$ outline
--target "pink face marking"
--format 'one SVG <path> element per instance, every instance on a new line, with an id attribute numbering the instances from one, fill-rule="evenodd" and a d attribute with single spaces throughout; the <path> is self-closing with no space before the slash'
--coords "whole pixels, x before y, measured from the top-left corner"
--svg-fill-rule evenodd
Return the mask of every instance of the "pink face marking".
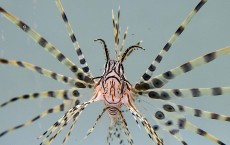
<path id="1" fill-rule="evenodd" d="M 105 71 L 102 76 L 98 83 L 96 90 L 100 90 L 100 92 L 102 96 L 100 99 L 105 101 L 105 103 L 107 106 L 116 107 L 121 108 L 119 107 L 123 104 L 127 104 L 124 102 L 128 101 L 127 97 L 132 95 L 127 95 L 131 93 L 130 87 L 131 89 L 131 84 L 125 79 L 124 74 L 124 70 L 122 65 L 119 61 L 111 60 L 109 61 L 108 61 L 105 67 Z"/>

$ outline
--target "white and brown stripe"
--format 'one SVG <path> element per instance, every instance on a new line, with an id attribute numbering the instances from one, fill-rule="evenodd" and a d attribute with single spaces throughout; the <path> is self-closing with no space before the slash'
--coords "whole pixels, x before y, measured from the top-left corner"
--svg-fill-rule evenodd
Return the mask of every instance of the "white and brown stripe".
<path id="1" fill-rule="evenodd" d="M 88 74 L 84 73 L 84 71 L 76 66 L 70 59 L 63 55 L 60 51 L 44 38 L 39 34 L 31 28 L 26 24 L 13 15 L 6 11 L 2 8 L 0 6 L 0 13 L 5 17 L 11 22 L 15 24 L 25 32 L 37 43 L 46 51 L 48 52 L 60 62 L 66 66 L 68 68 L 76 75 L 78 79 L 82 80 L 88 83 L 95 83 L 89 78 Z"/>
<path id="2" fill-rule="evenodd" d="M 210 88 L 189 88 L 181 89 L 183 88 L 177 89 L 151 89 L 144 91 L 137 92 L 141 95 L 148 95 L 149 98 L 153 99 L 170 100 L 181 99 L 186 98 L 199 97 L 210 96 L 214 96 L 230 94 L 230 87 L 214 87 Z"/>
<path id="3" fill-rule="evenodd" d="M 187 62 L 182 65 L 181 65 L 163 73 L 148 80 L 149 81 L 144 81 L 140 83 L 136 84 L 135 88 L 138 90 L 145 90 L 155 88 L 160 88 L 162 87 L 170 81 L 181 75 L 182 75 L 203 65 L 211 62 L 224 55 L 230 54 L 230 46 L 228 46 L 215 51 L 214 51 Z"/>
<path id="4" fill-rule="evenodd" d="M 92 76 L 90 72 L 90 70 L 88 66 L 85 58 L 83 54 L 79 44 L 77 40 L 73 30 L 68 20 L 67 15 L 66 15 L 63 7 L 60 0 L 55 0 L 57 6 L 61 14 L 63 20 L 67 29 L 69 36 L 73 44 L 78 57 L 81 65 L 82 66 L 82 70 L 86 73 L 90 74 L 91 78 Z"/>
<path id="5" fill-rule="evenodd" d="M 183 130 L 181 129 L 187 130 L 196 134 L 203 136 L 208 139 L 216 143 L 222 145 L 226 145 L 216 137 L 213 135 L 199 128 L 187 120 L 180 114 L 175 114 L 175 111 L 172 105 L 167 104 L 162 107 L 164 110 L 157 111 L 155 114 L 156 119 L 161 123 L 161 127 L 164 129 L 165 129 L 174 136 L 177 140 L 181 142 L 182 144 L 187 145 L 187 144 L 183 139 L 179 137 L 179 130 Z"/>
<path id="6" fill-rule="evenodd" d="M 78 91 L 79 90 L 74 89 L 70 89 L 68 90 L 59 90 L 47 91 L 35 93 L 21 95 L 21 96 L 14 97 L 8 100 L 1 104 L 0 103 L 0 108 L 4 107 L 9 104 L 17 101 L 24 100 L 28 100 L 40 98 L 52 98 L 64 100 L 70 100 L 74 98 L 77 99 L 79 98 L 80 94 Z"/>
<path id="7" fill-rule="evenodd" d="M 9 60 L 1 58 L 0 59 L 0 64 L 10 65 L 27 69 L 33 71 L 34 71 L 42 75 L 53 79 L 66 84 L 70 85 L 72 87 L 80 88 L 84 88 L 88 87 L 89 88 L 93 87 L 93 85 L 89 83 L 87 83 L 81 80 L 72 78 L 70 77 L 65 76 L 41 67 L 27 62 L 14 60 Z"/>
<path id="8" fill-rule="evenodd" d="M 20 128 L 27 126 L 41 118 L 45 117 L 50 114 L 59 112 L 63 111 L 67 109 L 72 105 L 74 105 L 70 102 L 67 102 L 63 103 L 47 110 L 38 115 L 32 119 L 27 121 L 26 122 L 16 126 L 8 129 L 0 133 L 0 137 L 1 137 L 6 134 L 10 132 L 14 131 Z"/>
<path id="9" fill-rule="evenodd" d="M 181 35 L 182 31 L 183 32 L 185 28 L 189 23 L 193 17 L 207 1 L 208 0 L 201 0 L 198 4 L 189 14 L 185 20 L 184 20 L 176 31 L 170 38 L 166 44 L 162 49 L 155 59 L 151 64 L 146 71 L 142 76 L 140 81 L 148 81 L 152 76 L 154 71 L 156 70 L 157 66 L 162 60 L 164 56 L 170 49 L 172 45 L 180 34 Z"/>

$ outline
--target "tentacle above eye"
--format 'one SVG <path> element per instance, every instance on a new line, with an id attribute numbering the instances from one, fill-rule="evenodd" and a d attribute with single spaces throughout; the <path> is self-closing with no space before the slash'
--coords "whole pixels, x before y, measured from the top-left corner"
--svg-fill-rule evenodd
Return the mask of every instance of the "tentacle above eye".
<path id="1" fill-rule="evenodd" d="M 129 47 L 125 50 L 125 51 L 121 56 L 120 62 L 122 63 L 127 57 L 127 56 L 131 54 L 131 53 L 134 49 L 139 48 L 144 50 L 145 49 L 138 45 L 133 45 Z"/>
<path id="2" fill-rule="evenodd" d="M 97 39 L 93 41 L 99 41 L 102 45 L 103 43 L 104 51 L 105 49 L 106 62 L 108 62 L 110 60 L 109 51 L 105 42 L 103 39 Z"/>

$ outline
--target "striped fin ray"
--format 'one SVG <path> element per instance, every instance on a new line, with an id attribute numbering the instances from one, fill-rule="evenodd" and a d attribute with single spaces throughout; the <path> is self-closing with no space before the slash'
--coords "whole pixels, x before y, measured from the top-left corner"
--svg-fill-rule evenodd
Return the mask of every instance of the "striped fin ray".
<path id="1" fill-rule="evenodd" d="M 164 129 L 166 125 L 167 126 L 172 126 L 174 129 L 169 130 L 169 131 L 174 137 L 178 139 L 176 135 L 176 134 L 180 132 L 178 131 L 183 129 L 194 133 L 202 136 L 216 143 L 222 145 L 226 145 L 216 137 L 210 133 L 207 132 L 199 128 L 184 118 L 183 117 L 181 118 L 179 114 L 171 114 L 166 112 L 165 111 L 163 115 L 158 115 L 162 118 L 158 118 L 159 120 L 161 119 L 165 119 L 167 114 L 168 115 L 171 117 L 166 117 L 171 119 L 172 120 L 167 120 L 167 118 L 164 122 Z M 188 144 L 185 141 L 181 140 L 182 142 L 182 144 Z M 162 113 L 164 112 L 158 111 L 156 114 L 160 112 Z M 164 118 L 161 117 L 164 116 Z M 177 128 L 174 128 L 175 127 Z"/>
<path id="2" fill-rule="evenodd" d="M 116 51 L 118 46 L 117 43 L 117 37 L 116 39 L 117 33 L 116 24 L 113 8 L 112 11 L 112 20 L 114 33 L 115 49 Z M 116 52 L 117 54 L 117 51 Z"/>
<path id="3" fill-rule="evenodd" d="M 171 120 L 165 121 L 156 119 L 155 115 L 154 117 L 153 115 L 154 120 L 155 120 L 157 121 L 159 125 L 155 125 L 154 128 L 158 129 L 156 131 L 160 129 L 161 129 L 167 132 L 173 136 L 177 141 L 184 145 L 188 145 L 184 139 L 182 137 L 180 133 L 180 130 L 179 129 L 175 129 L 174 126 L 171 125 L 172 121 Z"/>
<path id="4" fill-rule="evenodd" d="M 73 120 L 73 121 L 69 130 L 62 142 L 62 145 L 65 145 L 68 140 L 70 135 L 71 135 L 71 131 L 72 132 L 75 125 L 76 125 L 77 119 L 76 118 L 78 117 L 74 117 Z"/>
<path id="5" fill-rule="evenodd" d="M 127 35 L 128 31 L 128 27 L 127 27 L 123 37 L 122 43 L 121 47 L 119 51 L 119 55 L 120 57 L 123 47 L 124 49 L 125 42 Z"/>
<path id="6" fill-rule="evenodd" d="M 121 136 L 122 134 L 121 130 L 123 130 L 123 128 L 121 124 L 122 124 L 121 121 L 120 119 L 119 122 L 118 120 L 115 126 L 116 126 L 116 132 L 115 130 L 114 135 L 117 139 L 119 144 L 121 145 L 125 145 L 124 139 L 122 137 L 124 136 Z M 126 135 L 127 138 L 131 138 L 129 139 L 130 141 L 128 142 L 132 142 L 132 143 L 134 142 L 130 140 L 132 140 L 131 135 Z"/>
<path id="7" fill-rule="evenodd" d="M 92 79 L 91 80 L 87 74 L 83 72 L 83 70 L 79 68 L 69 59 L 65 56 L 56 48 L 49 42 L 45 39 L 42 36 L 32 29 L 30 27 L 15 16 L 11 14 L 5 10 L 1 7 L 0 8 L 0 13 L 5 17 L 11 22 L 15 24 L 25 32 L 37 43 L 42 47 L 60 62 L 63 64 L 73 72 L 78 78 L 79 79 L 84 81 L 88 83 L 94 83 Z"/>
<path id="8" fill-rule="evenodd" d="M 91 77 L 93 76 L 90 73 L 90 70 L 88 66 L 84 56 L 81 49 L 79 44 L 76 38 L 73 30 L 70 24 L 66 15 L 63 7 L 60 0 L 57 0 L 55 1 L 58 8 L 62 16 L 62 18 L 64 22 L 68 32 L 69 36 L 70 37 L 73 44 L 78 57 L 81 65 L 82 66 L 82 70 L 86 73 L 90 74 Z"/>
<path id="9" fill-rule="evenodd" d="M 110 145 L 111 143 L 114 139 L 115 138 L 117 138 L 119 141 L 120 139 L 119 144 L 121 144 L 119 145 L 124 144 L 124 142 L 121 138 L 121 125 L 120 121 L 116 121 L 118 122 L 113 123 L 115 124 L 111 123 L 108 129 L 107 140 L 107 144 L 108 144 Z"/>
<path id="10" fill-rule="evenodd" d="M 121 120 L 119 119 L 115 122 L 113 123 L 115 124 L 111 124 L 109 128 L 109 133 L 107 137 L 107 142 L 110 143 L 110 138 L 111 140 L 113 135 L 117 137 L 119 140 L 120 138 L 119 144 L 123 144 L 124 143 L 122 139 L 121 138 L 121 133 L 120 135 L 121 128 L 121 124 L 120 122 L 124 123 L 123 125 L 127 125 L 125 126 L 123 127 L 125 128 L 124 131 L 124 132 L 127 137 L 127 141 L 128 139 L 129 144 L 133 145 L 133 142 L 130 132 L 129 132 L 126 121 L 125 122 L 124 118 L 120 118 L 123 120 L 119 121 Z M 92 128 L 88 130 L 87 134 L 84 139 L 86 139 L 93 131 L 98 122 L 101 118 L 102 116 L 109 107 L 105 107 L 107 108 L 104 108 L 102 112 L 98 117 L 95 123 Z M 112 133 L 113 131 L 115 132 L 114 133 Z M 115 131 L 114 131 L 114 127 L 115 129 Z"/>
<path id="11" fill-rule="evenodd" d="M 164 104 L 162 106 L 163 109 L 168 112 L 176 112 L 181 114 L 181 113 L 185 115 L 188 115 L 198 117 L 209 119 L 212 119 L 221 121 L 225 121 L 230 122 L 230 116 L 227 116 L 222 114 L 218 114 L 214 112 L 211 112 L 203 110 L 190 107 L 183 105 L 176 104 L 172 102 L 167 102 L 166 105 L 164 100 Z"/>
<path id="12" fill-rule="evenodd" d="M 53 79 L 63 83 L 69 84 L 70 86 L 79 88 L 92 87 L 92 84 L 87 83 L 78 79 L 74 79 L 70 77 L 65 76 L 41 67 L 27 62 L 14 60 L 9 60 L 1 58 L 0 59 L 0 64 L 10 65 L 27 69 L 33 71 L 34 71 L 42 75 Z"/>
<path id="13" fill-rule="evenodd" d="M 114 139 L 115 138 L 116 138 L 119 144 L 120 145 L 125 145 L 125 144 L 122 132 L 121 131 L 122 129 L 124 133 L 124 128 L 123 128 L 121 119 L 119 117 L 118 120 L 114 123 L 116 124 L 110 124 L 109 128 L 109 132 L 107 136 L 107 143 L 110 144 L 111 144 L 111 143 Z M 130 136 L 126 135 L 127 138 L 130 138 L 128 137 Z M 129 141 L 127 142 L 131 142 L 133 141 Z"/>
<path id="14" fill-rule="evenodd" d="M 37 120 L 42 118 L 50 114 L 59 112 L 63 111 L 68 108 L 72 105 L 73 105 L 73 100 L 66 100 L 65 102 L 60 105 L 58 105 L 43 112 L 37 116 L 30 120 L 26 121 L 26 122 L 14 127 L 8 129 L 0 133 L 0 137 L 1 137 L 6 134 L 10 132 L 12 132 L 18 129 L 29 125 Z"/>
<path id="15" fill-rule="evenodd" d="M 154 112 L 156 113 L 154 114 L 152 113 L 153 111 L 147 109 L 143 106 L 140 107 L 143 107 L 149 114 L 153 114 L 153 116 L 152 117 L 157 124 L 158 125 L 153 125 L 153 127 L 156 132 L 160 130 L 160 129 L 164 131 L 165 131 L 170 134 L 177 140 L 182 144 L 185 145 L 187 145 L 186 140 L 185 142 L 181 135 L 179 131 L 181 131 L 178 129 L 174 127 L 176 126 L 173 126 L 173 121 L 175 122 L 175 120 L 171 121 L 173 120 L 168 120 L 172 118 L 166 116 L 168 115 L 167 112 L 165 110 L 161 109 L 158 107 L 154 106 L 149 102 L 142 99 L 141 98 L 141 102 L 143 102 L 150 106 L 151 107 L 155 110 L 158 110 Z M 167 101 L 163 101 L 161 102 L 165 102 Z"/>
<path id="16" fill-rule="evenodd" d="M 177 138 L 176 134 L 178 133 L 180 132 L 178 131 L 183 129 L 191 132 L 202 136 L 216 143 L 222 145 L 226 145 L 216 137 L 213 135 L 199 128 L 193 124 L 188 121 L 183 115 L 183 114 L 177 112 L 175 108 L 171 105 L 170 106 L 168 100 L 167 103 L 168 104 L 164 104 L 163 103 L 162 108 L 163 109 L 157 108 L 157 112 L 156 110 L 154 117 L 160 121 L 161 123 L 162 128 L 166 129 L 170 127 L 171 130 L 169 130 L 170 134 L 171 134 L 176 138 Z M 183 141 L 184 140 L 180 140 L 182 141 L 185 143 L 187 143 Z M 167 101 L 162 101 L 162 102 L 166 102 Z"/>
<path id="17" fill-rule="evenodd" d="M 67 127 L 67 125 L 70 120 L 69 121 L 65 122 L 66 123 L 61 126 L 59 126 L 57 132 L 52 136 L 51 137 L 52 133 L 51 133 L 46 137 L 49 137 L 42 140 L 44 141 L 40 144 L 49 145 L 52 143 L 52 142 L 56 137 L 64 128 L 66 125 Z M 79 117 L 75 114 L 74 116 L 76 117 L 73 117 L 73 120 L 71 118 L 71 122 L 72 120 L 74 124 L 75 122 L 76 124 L 76 122 L 78 118 Z M 63 145 L 64 143 L 65 137 L 62 143 Z"/>
<path id="18" fill-rule="evenodd" d="M 108 144 L 111 144 L 111 141 L 113 141 L 113 131 L 115 127 L 114 125 L 110 125 L 108 128 L 108 132 L 107 137 L 106 139 Z"/>
<path id="19" fill-rule="evenodd" d="M 141 78 L 140 82 L 149 80 L 152 76 L 154 71 L 156 70 L 157 66 L 162 60 L 164 56 L 169 50 L 172 45 L 178 37 L 183 32 L 185 28 L 189 23 L 193 17 L 207 1 L 208 0 L 200 0 L 200 1 L 194 9 L 190 12 L 185 20 L 184 20 L 176 31 L 170 38 L 166 44 L 162 49 L 155 59 L 151 64 L 149 67 L 146 71 Z"/>
<path id="20" fill-rule="evenodd" d="M 129 106 L 131 105 L 127 106 L 129 110 L 132 114 L 133 115 L 137 117 L 141 122 L 147 132 L 149 136 L 152 141 L 157 143 L 157 145 L 163 145 L 163 142 L 162 141 L 158 136 L 153 128 L 143 116 L 131 106 Z"/>
<path id="21" fill-rule="evenodd" d="M 71 119 L 72 123 L 71 126 L 68 132 L 62 142 L 62 144 L 65 144 L 67 142 L 71 132 L 72 132 L 73 128 L 75 125 L 79 117 L 79 114 L 74 114 L 72 118 L 68 121 L 66 121 L 63 125 L 56 128 L 57 132 L 55 133 L 56 132 L 51 132 L 45 137 L 47 138 L 44 138 L 40 145 L 50 145 L 57 136 L 64 128 L 66 126 L 67 126 L 68 123 Z M 50 135 L 55 134 L 52 136 Z M 73 121 L 72 119 L 73 117 Z"/>
<path id="22" fill-rule="evenodd" d="M 58 99 L 69 100 L 73 99 L 72 96 L 73 96 L 78 99 L 78 98 L 80 95 L 80 93 L 75 89 L 70 89 L 68 90 L 59 90 L 47 91 L 36 93 L 26 94 L 16 97 L 13 98 L 8 100 L 5 102 L 1 104 L 0 103 L 0 108 L 4 107 L 9 104 L 17 101 L 24 100 L 34 99 L 41 98 L 54 98 Z"/>
<path id="23" fill-rule="evenodd" d="M 118 11 L 117 18 L 118 18 L 117 22 L 116 26 L 117 25 L 116 27 L 117 31 L 117 45 L 118 47 L 119 45 L 120 39 L 119 41 L 120 37 L 120 6 L 118 7 Z M 117 46 L 117 54 L 118 54 L 119 50 Z"/>
<path id="24" fill-rule="evenodd" d="M 61 118 L 56 122 L 46 131 L 40 136 L 38 138 L 40 139 L 44 137 L 44 138 L 43 142 L 47 141 L 50 136 L 51 135 L 57 130 L 59 131 L 61 127 L 65 125 L 66 123 L 72 119 L 74 115 L 76 115 L 75 111 L 78 112 L 79 112 L 79 108 L 81 108 L 81 105 L 76 105 L 78 106 L 75 106 L 67 111 L 63 117 Z M 77 118 L 79 115 L 78 113 Z M 44 136 L 47 135 L 46 137 Z"/>
<path id="25" fill-rule="evenodd" d="M 176 106 L 171 102 L 166 104 L 163 104 L 162 107 L 164 111 L 159 111 L 161 115 L 157 114 L 157 112 L 155 113 L 155 117 L 161 120 L 162 119 L 168 118 L 172 119 L 170 120 L 165 121 L 165 125 L 178 125 L 173 127 L 177 127 L 177 128 L 172 130 L 172 131 L 176 130 L 175 131 L 179 129 L 179 130 L 184 129 L 186 130 L 202 136 L 216 143 L 222 145 L 226 145 L 216 137 L 210 133 L 209 133 L 205 131 L 200 128 L 199 128 L 195 125 L 191 123 L 182 116 L 183 114 L 177 112 L 179 112 L 176 107 L 173 107 L 173 105 Z M 165 116 L 167 115 L 168 117 Z"/>
<path id="26" fill-rule="evenodd" d="M 77 120 L 78 118 L 80 116 L 73 113 L 69 114 L 64 114 L 67 116 L 63 117 L 66 119 L 64 120 L 58 120 L 58 122 L 57 122 L 48 130 L 47 131 L 43 133 L 43 135 L 39 137 L 39 139 L 43 137 L 44 137 L 43 141 L 39 144 L 42 145 L 47 145 L 51 144 L 51 143 L 62 130 L 68 123 L 69 121 L 73 119 L 73 118 L 75 115 Z M 49 131 L 48 135 L 46 135 L 46 138 L 44 135 Z"/>
<path id="27" fill-rule="evenodd" d="M 91 128 L 87 131 L 87 135 L 83 138 L 85 139 L 92 133 L 96 126 L 99 121 L 105 112 L 108 108 L 109 107 L 104 108 L 102 112 L 101 111 L 101 115 L 100 113 L 94 124 L 92 128 Z"/>
<path id="28" fill-rule="evenodd" d="M 116 34 L 115 38 L 116 42 L 115 41 L 116 45 L 116 56 L 118 59 L 119 51 L 119 47 L 118 49 L 119 45 L 120 31 L 120 24 L 119 26 L 120 20 L 120 7 L 119 5 L 118 11 L 116 25 L 115 26 L 116 30 Z"/>
<path id="29" fill-rule="evenodd" d="M 209 119 L 213 119 L 222 121 L 226 121 L 230 122 L 230 116 L 222 115 L 223 114 L 218 114 L 214 112 L 205 111 L 205 110 L 196 109 L 189 107 L 181 105 L 177 105 L 179 110 L 181 110 L 179 111 L 196 117 L 200 117 Z"/>
<path id="30" fill-rule="evenodd" d="M 120 7 L 119 5 L 118 12 L 118 16 L 117 14 L 118 19 L 119 20 L 115 21 L 114 11 L 112 9 L 112 19 L 114 31 L 114 36 L 115 46 L 116 58 L 118 58 L 119 50 L 118 45 L 119 47 L 119 41 L 120 29 L 119 31 L 120 27 L 119 29 L 120 25 L 119 27 L 120 15 Z"/>
<path id="31" fill-rule="evenodd" d="M 136 116 L 133 116 L 136 123 L 139 128 L 140 129 L 141 129 L 140 125 Z"/>
<path id="32" fill-rule="evenodd" d="M 82 112 L 87 106 L 88 105 L 91 103 L 95 102 L 95 100 L 89 100 L 91 101 L 84 102 L 80 104 L 75 106 L 67 111 L 63 117 L 61 118 L 56 122 L 46 131 L 39 137 L 39 139 L 44 138 L 40 145 L 46 145 L 51 143 L 62 130 L 64 127 L 65 126 L 66 126 L 69 121 L 73 119 L 73 116 L 77 120 Z M 54 136 L 51 136 L 52 135 Z"/>
<path id="33" fill-rule="evenodd" d="M 197 97 L 210 96 L 216 96 L 221 95 L 230 94 L 230 87 L 214 87 L 212 88 L 195 88 L 177 89 L 151 89 L 141 92 L 138 93 L 141 94 L 147 94 L 149 98 L 153 99 L 170 100 L 180 99 L 187 98 Z"/>
<path id="34" fill-rule="evenodd" d="M 211 134 L 199 128 L 185 119 L 181 118 L 182 119 L 178 119 L 178 124 L 180 129 L 184 129 L 192 132 L 199 135 L 204 137 L 216 143 L 216 144 L 223 145 L 227 145 L 218 139 L 218 138 Z"/>
<path id="35" fill-rule="evenodd" d="M 123 116 L 121 111 L 119 110 L 118 109 L 120 120 L 121 121 L 123 128 L 124 126 L 123 130 L 125 135 L 126 135 L 128 143 L 131 145 L 134 145 L 133 140 L 131 136 L 130 131 L 129 131 L 127 123 L 124 117 Z"/>
<path id="36" fill-rule="evenodd" d="M 149 80 L 139 84 L 136 84 L 135 88 L 138 90 L 146 90 L 152 88 L 160 88 L 162 87 L 170 81 L 181 75 L 186 73 L 199 67 L 203 65 L 213 61 L 221 56 L 225 55 L 230 54 L 230 46 L 228 46 L 223 48 L 222 48 L 207 54 L 199 57 L 181 65 L 152 78 Z"/>

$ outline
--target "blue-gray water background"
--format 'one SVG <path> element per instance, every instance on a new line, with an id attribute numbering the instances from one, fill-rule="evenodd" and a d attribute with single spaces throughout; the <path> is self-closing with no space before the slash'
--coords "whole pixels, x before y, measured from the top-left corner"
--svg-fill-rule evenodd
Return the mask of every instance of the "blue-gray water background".
<path id="1" fill-rule="evenodd" d="M 150 64 L 157 54 L 187 15 L 195 6 L 200 1 L 169 0 L 121 1 L 103 0 L 99 1 L 79 0 L 80 1 L 70 0 L 66 1 L 62 0 L 67 15 L 70 21 L 78 39 L 84 54 L 94 76 L 98 76 L 103 72 L 104 58 L 104 53 L 100 44 L 92 42 L 96 38 L 104 38 L 110 50 L 110 54 L 114 56 L 114 46 L 113 31 L 111 17 L 111 10 L 117 11 L 119 4 L 121 8 L 121 28 L 122 35 L 128 25 L 129 31 L 126 43 L 126 47 L 142 40 L 145 51 L 139 50 L 134 52 L 127 60 L 124 64 L 126 75 L 132 84 L 136 82 Z M 184 63 L 190 60 L 230 44 L 230 0 L 209 0 L 194 18 L 179 39 L 173 45 L 171 50 L 165 57 L 155 74 L 160 73 Z M 37 31 L 48 40 L 62 51 L 65 55 L 78 64 L 77 58 L 63 22 L 54 1 L 40 0 L 0 0 L 0 6 L 11 12 Z M 4 17 L 0 16 L 0 57 L 3 58 L 27 61 L 35 64 L 66 75 L 73 76 L 68 70 L 45 51 L 16 26 L 8 21 Z M 56 81 L 24 69 L 8 66 L 0 65 L 0 102 L 2 103 L 12 97 L 28 93 L 49 90 L 69 88 L 68 87 Z M 213 87 L 220 86 L 230 86 L 230 56 L 227 55 L 210 64 L 206 65 L 187 74 L 179 77 L 175 80 L 170 82 L 165 88 Z M 102 109 L 103 103 L 96 103 L 88 107 L 82 114 L 67 145 L 79 144 L 86 145 L 98 144 L 102 145 L 106 144 L 107 127 L 109 122 L 109 118 L 106 114 L 99 123 L 95 130 L 86 140 L 82 140 L 88 129 L 92 126 Z M 8 128 L 19 124 L 35 116 L 45 110 L 61 102 L 53 99 L 44 99 L 40 100 L 24 101 L 11 104 L 5 108 L 0 108 L 0 132 Z M 41 143 L 36 138 L 41 134 L 63 115 L 63 113 L 58 113 L 38 121 L 32 125 L 8 134 L 0 139 L 0 145 L 35 145 Z M 230 115 L 230 95 L 224 95 L 222 96 L 180 100 L 176 102 L 197 108 L 203 109 L 220 113 Z M 230 144 L 230 124 L 225 122 L 189 117 L 187 118 L 200 127 L 212 133 L 228 144 Z M 136 145 L 145 144 L 152 144 L 144 129 L 139 129 L 131 115 L 126 115 L 128 125 Z M 182 131 L 184 138 L 192 145 L 213 145 L 215 144 L 204 138 L 185 131 Z M 175 139 L 166 133 L 163 133 L 165 144 L 170 145 L 180 144 Z M 59 135 L 53 144 L 60 144 L 66 131 Z M 81 94 L 88 98 L 92 96 L 92 91 L 85 91 Z M 155 100 L 149 100 L 153 105 Z M 145 111 L 145 115 L 149 113 Z"/>

